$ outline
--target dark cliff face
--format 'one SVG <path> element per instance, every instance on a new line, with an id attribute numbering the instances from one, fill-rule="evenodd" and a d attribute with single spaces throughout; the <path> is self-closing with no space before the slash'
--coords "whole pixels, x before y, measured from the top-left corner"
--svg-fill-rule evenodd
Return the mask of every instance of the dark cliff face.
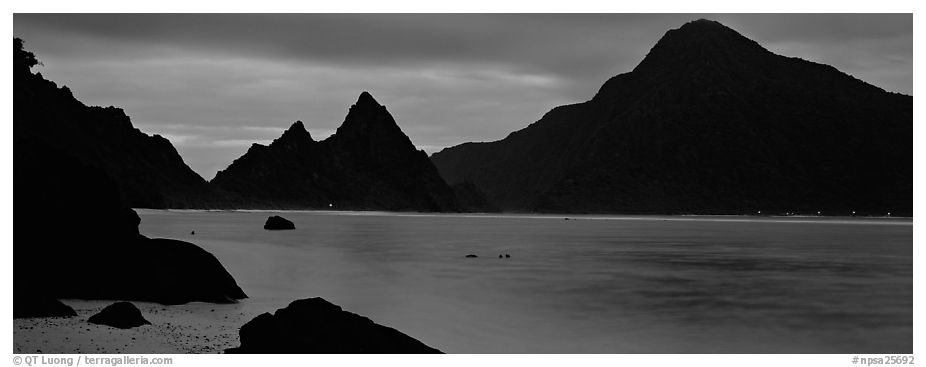
<path id="1" fill-rule="evenodd" d="M 401 130 L 389 112 L 368 93 L 364 92 L 350 109 L 343 123 L 331 137 L 319 142 L 313 141 L 301 122 L 297 122 L 268 146 L 254 144 L 246 154 L 236 160 L 226 169 L 217 173 L 211 184 L 220 189 L 251 199 L 248 205 L 258 207 L 360 209 L 411 211 L 458 211 L 459 207 L 452 191 L 443 180 L 424 152 L 418 150 Z"/>
<path id="2" fill-rule="evenodd" d="M 912 215 L 912 97 L 883 91 L 826 65 L 776 55 L 720 23 L 700 19 L 668 32 L 633 71 L 610 78 L 591 101 L 554 108 L 538 121 L 498 142 L 468 143 L 446 149 L 430 157 L 450 185 L 469 180 L 485 192 L 489 200 L 506 210 L 558 212 L 742 213 L 769 212 L 799 212 L 837 215 L 850 213 Z"/>
<path id="3" fill-rule="evenodd" d="M 117 153 L 125 144 L 143 144 L 150 138 L 139 132 L 130 133 L 131 126 L 126 119 L 94 118 L 101 116 L 125 116 L 111 110 L 85 107 L 64 91 L 28 71 L 35 63 L 35 57 L 22 49 L 22 43 L 17 38 L 14 42 L 14 148 L 13 152 L 14 216 L 14 315 L 35 315 L 36 300 L 60 298 L 127 299 L 168 303 L 181 303 L 193 301 L 226 302 L 246 297 L 231 276 L 213 255 L 192 244 L 173 240 L 148 239 L 138 233 L 139 218 L 120 195 L 124 177 L 117 177 L 119 167 L 86 160 L 101 154 L 112 154 L 104 158 L 123 163 L 139 157 L 128 151 Z M 169 158 L 177 154 L 172 149 L 161 151 Z M 126 141 L 112 142 L 110 138 Z"/>
<path id="4" fill-rule="evenodd" d="M 118 107 L 89 107 L 78 101 L 67 87 L 58 87 L 54 82 L 44 79 L 41 74 L 34 74 L 30 68 L 37 63 L 34 55 L 22 49 L 22 41 L 15 39 L 14 44 L 14 151 L 27 140 L 51 146 L 89 166 L 100 170 L 115 182 L 121 200 L 131 207 L 163 208 L 168 207 L 203 207 L 208 193 L 208 186 L 202 178 L 188 167 L 168 140 L 158 135 L 150 136 L 133 127 L 128 116 Z"/>

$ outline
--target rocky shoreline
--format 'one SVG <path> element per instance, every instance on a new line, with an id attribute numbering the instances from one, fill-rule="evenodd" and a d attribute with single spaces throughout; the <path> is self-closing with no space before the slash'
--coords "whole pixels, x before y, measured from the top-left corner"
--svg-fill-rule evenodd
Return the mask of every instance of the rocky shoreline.
<path id="1" fill-rule="evenodd" d="M 194 303 L 168 306 L 149 302 L 131 302 L 141 314 L 128 317 L 143 317 L 147 323 L 125 328 L 93 323 L 93 318 L 112 307 L 114 301 L 66 299 L 62 304 L 74 311 L 74 316 L 17 318 L 13 320 L 13 353 L 186 353 L 207 354 L 233 353 L 440 353 L 440 351 L 394 329 L 377 324 L 366 318 L 346 311 L 320 298 L 295 301 L 285 308 L 276 311 L 274 316 L 249 305 Z M 267 327 L 278 321 L 288 324 L 289 328 Z M 309 325 L 308 320 L 327 320 L 327 323 Z"/>

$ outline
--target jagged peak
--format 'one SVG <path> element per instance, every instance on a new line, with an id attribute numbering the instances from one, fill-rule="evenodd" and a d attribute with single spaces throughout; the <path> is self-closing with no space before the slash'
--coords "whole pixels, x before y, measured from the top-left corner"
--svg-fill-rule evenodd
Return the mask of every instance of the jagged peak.
<path id="1" fill-rule="evenodd" d="M 25 42 L 20 38 L 14 37 L 13 48 L 14 70 L 23 73 L 29 72 L 32 67 L 40 63 L 36 58 L 34 53 L 25 50 L 24 45 Z"/>
<path id="2" fill-rule="evenodd" d="M 377 125 L 377 122 L 392 119 L 385 107 L 379 104 L 369 92 L 363 91 L 360 95 L 357 100 L 350 108 L 344 122 L 338 129 L 339 132 L 343 130 L 351 130 L 350 126 L 361 126 L 371 124 Z"/>
<path id="3" fill-rule="evenodd" d="M 302 121 L 300 120 L 296 120 L 284 133 L 288 132 L 301 133 L 307 133 L 307 131 Z"/>
<path id="4" fill-rule="evenodd" d="M 341 131 L 346 127 L 350 126 L 375 125 L 380 125 L 384 122 L 390 122 L 396 124 L 384 106 L 380 105 L 369 92 L 363 91 L 356 102 L 350 108 L 344 122 L 337 130 Z"/>
<path id="5" fill-rule="evenodd" d="M 363 91 L 355 104 L 351 106 L 344 121 L 337 129 L 332 138 L 341 141 L 347 141 L 359 139 L 372 139 L 382 144 L 392 144 L 388 142 L 399 142 L 414 147 L 409 138 L 404 134 L 391 114 L 387 111 L 386 107 L 379 104 L 370 93 Z"/>
<path id="6" fill-rule="evenodd" d="M 353 105 L 358 106 L 370 106 L 379 107 L 380 105 L 369 92 L 363 91 L 358 98 L 357 102 Z"/>
<path id="7" fill-rule="evenodd" d="M 296 121 L 286 130 L 283 133 L 276 141 L 298 141 L 303 140 L 314 141 L 311 136 L 311 135 L 306 129 L 302 121 Z"/>

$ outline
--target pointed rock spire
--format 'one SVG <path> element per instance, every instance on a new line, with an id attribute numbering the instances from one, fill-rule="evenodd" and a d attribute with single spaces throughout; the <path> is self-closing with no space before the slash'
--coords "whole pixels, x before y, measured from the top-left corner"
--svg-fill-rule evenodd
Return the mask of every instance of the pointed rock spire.
<path id="1" fill-rule="evenodd" d="M 365 91 L 360 94 L 356 103 L 351 106 L 345 119 L 341 126 L 337 130 L 337 135 L 344 139 L 350 140 L 357 137 L 368 137 L 375 136 L 377 141 L 384 143 L 391 140 L 397 139 L 402 142 L 410 141 L 408 139 L 398 126 L 394 119 L 384 106 L 379 104 L 370 93 Z"/>
<path id="2" fill-rule="evenodd" d="M 314 141 L 309 133 L 306 129 L 302 121 L 296 121 L 286 130 L 278 140 L 296 140 L 294 139 Z"/>
<path id="3" fill-rule="evenodd" d="M 308 135 L 302 123 L 298 121 L 266 149 L 254 148 L 238 159 L 226 170 L 217 174 L 212 183 L 218 187 L 273 206 L 317 208 L 434 211 L 454 211 L 460 209 L 453 190 L 444 182 L 425 153 L 418 151 L 408 137 L 403 133 L 390 113 L 367 92 L 362 92 L 334 134 L 323 140 L 313 143 L 299 137 Z"/>
<path id="4" fill-rule="evenodd" d="M 372 106 L 377 107 L 381 106 L 373 97 L 369 92 L 363 91 L 358 98 L 357 102 L 353 105 L 358 106 Z"/>

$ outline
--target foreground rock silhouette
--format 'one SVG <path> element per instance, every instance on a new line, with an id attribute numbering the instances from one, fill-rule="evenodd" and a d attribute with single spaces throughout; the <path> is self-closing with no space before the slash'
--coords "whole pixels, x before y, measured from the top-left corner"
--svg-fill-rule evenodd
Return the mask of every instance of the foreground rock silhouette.
<path id="1" fill-rule="evenodd" d="M 913 97 L 887 92 L 828 66 L 773 53 L 720 23 L 699 19 L 667 32 L 633 70 L 609 79 L 589 101 L 553 108 L 534 123 L 495 142 L 461 144 L 435 153 L 431 158 L 449 185 L 468 182 L 478 187 L 490 201 L 505 211 L 599 213 L 654 213 L 749 214 L 762 212 L 840 213 L 912 215 L 913 191 Z"/>
<path id="2" fill-rule="evenodd" d="M 56 299 L 44 297 L 14 297 L 13 314 L 13 318 L 53 317 L 70 317 L 77 316 L 77 313 L 69 306 Z"/>
<path id="3" fill-rule="evenodd" d="M 144 318 L 140 310 L 133 304 L 129 302 L 117 302 L 106 307 L 98 313 L 89 318 L 88 322 L 95 324 L 105 325 L 122 329 L 127 329 L 152 324 Z"/>
<path id="4" fill-rule="evenodd" d="M 241 327 L 240 334 L 241 347 L 226 350 L 227 353 L 314 353 L 337 354 L 352 353 L 397 354 L 441 353 L 440 351 L 392 328 L 377 324 L 367 318 L 342 310 L 340 307 L 318 297 L 293 301 L 285 308 L 277 310 L 274 314 L 266 313 L 259 315 Z"/>
<path id="5" fill-rule="evenodd" d="M 118 183 L 106 169 L 90 163 L 69 145 L 107 145 L 102 138 L 91 135 L 75 135 L 74 141 L 62 143 L 67 134 L 44 132 L 57 126 L 63 129 L 96 129 L 92 122 L 106 120 L 105 110 L 85 106 L 78 101 L 61 97 L 62 93 L 71 94 L 66 88 L 60 88 L 30 70 L 37 62 L 33 54 L 24 50 L 21 40 L 14 39 L 13 183 L 15 188 L 13 255 L 13 280 L 14 314 L 34 314 L 40 311 L 43 300 L 68 298 L 133 300 L 175 304 L 197 301 L 212 302 L 231 302 L 247 297 L 214 255 L 191 243 L 175 240 L 146 238 L 138 233 L 139 217 L 125 202 Z M 74 116 L 88 119 L 86 123 L 74 124 Z M 67 107 L 57 108 L 55 103 L 68 103 Z M 41 266 L 30 266 L 38 259 Z M 132 129 L 128 120 L 120 120 Z"/>
<path id="6" fill-rule="evenodd" d="M 294 230 L 295 226 L 293 222 L 279 216 L 270 216 L 265 223 L 263 228 L 266 230 Z"/>

